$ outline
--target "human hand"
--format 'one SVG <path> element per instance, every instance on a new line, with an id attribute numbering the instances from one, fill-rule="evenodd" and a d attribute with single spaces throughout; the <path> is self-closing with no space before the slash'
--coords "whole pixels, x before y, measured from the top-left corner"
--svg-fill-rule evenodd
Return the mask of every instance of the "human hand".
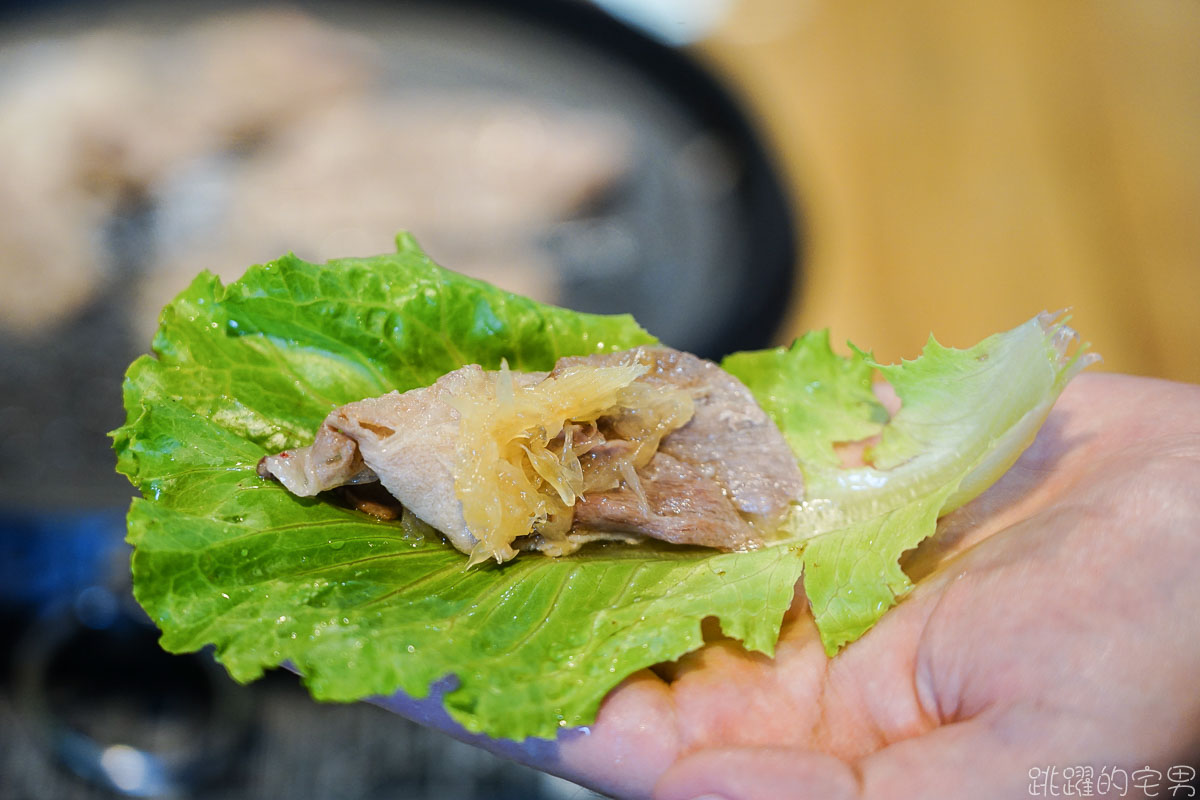
<path id="1" fill-rule="evenodd" d="M 746 652 L 735 642 L 718 638 L 664 670 L 637 673 L 610 694 L 589 734 L 567 735 L 554 744 L 474 742 L 621 797 L 686 800 L 711 794 L 729 800 L 1029 797 L 1031 769 L 1087 765 L 1135 769 L 1194 763 L 1200 743 L 1200 387 L 1112 375 L 1083 375 L 1067 388 L 1034 444 L 993 488 L 940 522 L 938 534 L 909 555 L 905 565 L 917 588 L 868 633 L 831 660 L 826 658 L 802 595 L 786 619 L 774 659 Z M 400 702 L 400 710 L 446 728 L 424 705 Z"/>

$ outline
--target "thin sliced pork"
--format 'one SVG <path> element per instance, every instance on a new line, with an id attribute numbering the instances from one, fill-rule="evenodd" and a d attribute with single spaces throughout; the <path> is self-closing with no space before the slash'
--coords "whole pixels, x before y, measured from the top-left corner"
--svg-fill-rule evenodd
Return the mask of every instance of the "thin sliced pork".
<path id="1" fill-rule="evenodd" d="M 758 547 L 804 493 L 801 474 L 781 433 L 740 382 L 713 363 L 669 348 L 653 347 L 602 355 L 561 359 L 551 373 L 488 372 L 473 364 L 447 374 L 429 387 L 367 399 L 338 408 L 321 424 L 313 444 L 262 459 L 259 474 L 278 479 L 296 495 L 311 496 L 337 487 L 379 480 L 393 497 L 477 562 L 485 558 L 506 561 L 520 548 L 563 556 L 589 541 L 608 538 L 630 541 L 643 537 L 732 551 Z"/>

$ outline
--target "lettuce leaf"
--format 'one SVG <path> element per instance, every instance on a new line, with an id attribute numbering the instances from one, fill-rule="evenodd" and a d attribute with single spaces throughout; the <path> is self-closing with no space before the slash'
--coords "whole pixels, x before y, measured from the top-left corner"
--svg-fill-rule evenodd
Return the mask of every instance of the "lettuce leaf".
<path id="1" fill-rule="evenodd" d="M 655 341 L 630 318 L 581 314 L 536 303 L 442 269 L 402 234 L 396 254 L 311 264 L 291 255 L 254 268 L 228 287 L 204 273 L 164 310 L 153 353 L 132 363 L 123 386 L 128 422 L 112 434 L 119 468 L 141 492 L 127 517 L 135 596 L 161 628 L 164 648 L 182 653 L 210 645 L 234 678 L 246 682 L 287 661 L 296 666 L 317 699 L 345 701 L 401 691 L 422 698 L 443 678 L 454 676 L 443 701 L 450 715 L 470 731 L 508 738 L 553 737 L 559 728 L 589 724 L 606 692 L 633 672 L 702 646 L 701 621 L 711 616 L 746 648 L 770 655 L 801 574 L 828 650 L 853 640 L 910 587 L 897 562 L 899 554 L 932 533 L 938 513 L 978 492 L 1017 456 L 1066 380 L 1084 362 L 1061 357 L 1060 327 L 1039 320 L 963 352 L 935 348 L 899 368 L 882 368 L 863 353 L 835 357 L 824 334 L 809 335 L 790 349 L 731 356 L 725 365 L 743 378 L 785 432 L 809 478 L 809 498 L 791 517 L 788 540 L 757 552 L 724 554 L 702 549 L 595 545 L 567 558 L 526 557 L 467 570 L 465 557 L 439 539 L 318 500 L 297 498 L 254 473 L 262 455 L 307 443 L 330 409 L 361 398 L 425 385 L 464 363 L 546 370 L 561 356 L 622 349 Z M 873 467 L 859 473 L 839 468 L 833 443 L 880 434 Z M 870 392 L 875 369 L 884 369 L 905 403 L 892 421 Z M 1028 369 L 1043 377 L 1022 381 Z"/>
<path id="2" fill-rule="evenodd" d="M 128 422 L 113 434 L 119 469 L 142 493 L 127 517 L 135 596 L 163 631 L 162 645 L 175 653 L 211 645 L 232 676 L 245 682 L 288 660 L 296 666 L 319 699 L 349 700 L 401 690 L 421 698 L 435 681 L 453 674 L 458 687 L 445 696 L 447 710 L 468 729 L 510 738 L 551 737 L 559 727 L 587 724 L 607 690 L 634 671 L 678 656 L 701 645 L 701 619 L 717 617 L 724 632 L 769 655 L 802 568 L 796 547 L 725 556 L 701 549 L 594 547 L 576 557 L 555 560 L 539 557 L 467 570 L 464 557 L 448 545 L 318 500 L 303 500 L 256 476 L 255 464 L 266 453 L 307 443 L 331 408 L 363 397 L 420 386 L 467 362 L 497 368 L 504 357 L 515 370 L 549 369 L 560 356 L 622 349 L 655 341 L 630 318 L 583 315 L 535 303 L 441 269 L 402 236 L 397 254 L 312 265 L 292 256 L 255 268 L 229 287 L 204 274 L 164 310 L 152 357 L 139 358 L 127 372 L 124 391 Z"/>
<path id="3" fill-rule="evenodd" d="M 805 590 L 828 655 L 866 632 L 912 585 L 898 564 L 901 555 L 935 532 L 937 518 L 973 499 L 1003 474 L 1030 443 L 1068 380 L 1097 358 L 1082 347 L 1069 354 L 1075 333 L 1053 315 L 1043 314 L 1012 330 L 992 336 L 967 350 L 946 349 L 931 337 L 919 359 L 886 366 L 858 350 L 842 360 L 832 354 L 826 333 L 810 333 L 788 349 L 734 354 L 724 360 L 723 367 L 743 380 L 784 432 L 805 473 L 807 501 L 790 520 L 792 540 L 805 539 Z M 876 436 L 880 439 L 866 451 L 867 467 L 842 468 L 834 446 Z M 891 419 L 870 388 L 876 370 L 893 387 L 903 406 Z"/>

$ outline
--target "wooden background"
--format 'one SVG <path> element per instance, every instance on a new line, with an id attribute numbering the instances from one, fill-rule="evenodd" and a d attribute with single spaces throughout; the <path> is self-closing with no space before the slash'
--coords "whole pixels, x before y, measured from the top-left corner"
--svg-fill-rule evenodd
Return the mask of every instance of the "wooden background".
<path id="1" fill-rule="evenodd" d="M 1195 0 L 902 0 L 739 0 L 729 21 L 700 51 L 743 93 L 765 126 L 802 207 L 806 242 L 804 278 L 783 341 L 806 328 L 831 327 L 835 341 L 851 340 L 887 360 L 915 356 L 931 331 L 943 343 L 962 347 L 1044 311 L 1071 307 L 1075 326 L 1103 357 L 1105 369 L 1200 382 L 1200 3 Z"/>

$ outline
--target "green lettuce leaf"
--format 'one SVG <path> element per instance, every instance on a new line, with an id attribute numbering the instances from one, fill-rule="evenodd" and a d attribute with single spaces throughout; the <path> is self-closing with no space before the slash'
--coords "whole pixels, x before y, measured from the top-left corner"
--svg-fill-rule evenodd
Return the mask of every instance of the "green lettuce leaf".
<path id="1" fill-rule="evenodd" d="M 322 501 L 298 498 L 254 473 L 262 455 L 307 443 L 331 408 L 365 397 L 422 386 L 465 363 L 546 370 L 561 356 L 622 349 L 655 341 L 630 318 L 587 315 L 542 305 L 439 268 L 403 235 L 394 254 L 315 265 L 291 256 L 252 269 L 229 287 L 205 273 L 164 310 L 153 353 L 132 363 L 123 388 L 128 422 L 112 434 L 119 468 L 144 495 L 132 504 L 128 520 L 135 596 L 163 631 L 162 646 L 177 653 L 214 645 L 216 656 L 237 680 L 248 681 L 285 662 L 295 665 L 317 699 L 346 701 L 398 691 L 424 698 L 439 679 L 454 676 L 445 707 L 468 730 L 505 738 L 552 737 L 562 727 L 589 724 L 606 692 L 635 670 L 680 657 L 702 645 L 701 622 L 710 616 L 749 649 L 771 655 L 800 573 L 829 652 L 863 633 L 910 585 L 897 563 L 900 554 L 930 534 L 939 513 L 981 491 L 1025 446 L 1067 378 L 1084 363 L 1062 358 L 1061 326 L 1038 320 L 963 352 L 930 346 L 920 360 L 883 368 L 862 352 L 836 357 L 825 334 L 810 334 L 791 348 L 731 356 L 726 360 L 780 425 L 804 467 L 810 491 L 778 546 L 732 555 L 691 548 L 594 545 L 568 558 L 521 557 L 510 563 L 465 569 L 466 558 L 441 540 Z M 871 468 L 841 469 L 834 444 L 879 435 Z M 870 390 L 876 369 L 892 380 L 905 405 L 891 421 Z"/>
<path id="2" fill-rule="evenodd" d="M 702 644 L 701 620 L 716 616 L 724 633 L 770 655 L 803 565 L 795 546 L 731 555 L 690 548 L 595 546 L 576 556 L 555 560 L 539 557 L 467 570 L 465 557 L 446 544 L 319 500 L 298 499 L 254 472 L 263 454 L 308 443 L 330 409 L 363 397 L 420 386 L 465 363 L 543 371 L 561 356 L 622 349 L 655 341 L 630 318 L 584 315 L 535 303 L 439 268 L 403 236 L 397 254 L 312 265 L 292 256 L 255 268 L 229 287 L 204 274 L 164 310 L 152 357 L 139 358 L 128 370 L 124 390 L 128 422 L 113 434 L 119 469 L 142 493 L 127 517 L 136 597 L 163 631 L 162 646 L 175 653 L 211 645 L 232 676 L 245 682 L 286 661 L 296 665 L 316 698 L 342 701 L 401 691 L 423 698 L 433 682 L 452 674 L 458 686 L 444 697 L 448 712 L 469 730 L 515 739 L 553 736 L 560 727 L 589 724 L 607 690 L 637 669 L 677 658 Z"/>
<path id="3" fill-rule="evenodd" d="M 724 368 L 741 378 L 784 432 L 797 455 L 806 479 L 806 502 L 792 515 L 789 532 L 793 540 L 804 540 L 805 590 L 828 655 L 858 638 L 913 586 L 898 564 L 901 555 L 935 532 L 937 518 L 976 497 L 1005 472 L 1032 440 L 1066 382 L 1096 358 L 1081 348 L 1069 355 L 1074 334 L 1065 322 L 1044 314 L 1008 332 L 995 335 L 967 350 L 946 349 L 931 338 L 919 359 L 885 366 L 859 351 L 840 359 L 832 354 L 826 334 L 809 334 L 787 349 L 734 354 L 723 361 Z M 865 453 L 869 466 L 842 468 L 835 444 L 880 437 Z M 875 370 L 892 386 L 903 405 L 891 420 L 870 389 Z"/>

